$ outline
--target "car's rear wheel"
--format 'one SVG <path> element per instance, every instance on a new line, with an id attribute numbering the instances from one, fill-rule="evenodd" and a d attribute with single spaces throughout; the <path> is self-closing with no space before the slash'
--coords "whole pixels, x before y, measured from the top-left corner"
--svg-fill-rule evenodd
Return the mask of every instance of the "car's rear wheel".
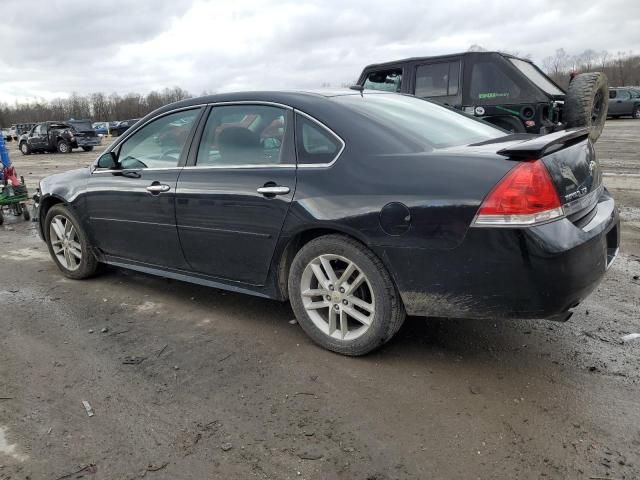
<path id="1" fill-rule="evenodd" d="M 44 231 L 49 251 L 55 263 L 65 276 L 74 279 L 82 279 L 92 276 L 97 270 L 98 262 L 93 253 L 86 234 L 78 220 L 68 208 L 59 204 L 52 207 L 47 213 L 44 224 Z"/>
<path id="2" fill-rule="evenodd" d="M 597 140 L 602 132 L 607 116 L 609 96 L 608 91 L 608 81 L 606 75 L 600 72 L 592 72 L 578 75 L 574 77 L 569 86 L 565 100 L 564 111 L 565 122 L 569 128 L 578 127 L 587 127 L 590 129 L 589 138 L 594 142 Z"/>
<path id="3" fill-rule="evenodd" d="M 92 146 L 83 146 L 82 148 L 85 152 L 89 152 L 93 150 L 94 147 Z"/>
<path id="4" fill-rule="evenodd" d="M 632 116 L 635 119 L 640 119 L 640 106 L 637 106 L 633 109 Z"/>
<path id="5" fill-rule="evenodd" d="M 57 151 L 60 153 L 70 153 L 71 149 L 69 143 L 63 140 L 60 140 L 57 144 Z"/>
<path id="6" fill-rule="evenodd" d="M 405 312 L 401 300 L 388 272 L 380 260 L 362 244 L 348 237 L 340 235 L 328 235 L 312 240 L 299 251 L 292 262 L 288 282 L 290 300 L 298 321 L 307 334 L 318 344 L 329 350 L 346 355 L 354 356 L 366 354 L 390 340 L 404 322 Z"/>
<path id="7" fill-rule="evenodd" d="M 31 153 L 31 149 L 27 142 L 25 141 L 20 144 L 20 150 L 23 155 L 28 155 Z"/>

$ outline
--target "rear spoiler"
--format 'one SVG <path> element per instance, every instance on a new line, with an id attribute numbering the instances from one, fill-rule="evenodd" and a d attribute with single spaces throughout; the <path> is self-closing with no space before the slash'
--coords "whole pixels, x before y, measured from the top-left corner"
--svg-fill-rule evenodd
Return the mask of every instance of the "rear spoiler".
<path id="1" fill-rule="evenodd" d="M 588 137 L 589 133 L 589 128 L 580 128 L 578 129 L 564 130 L 544 135 L 541 135 L 529 140 L 524 141 L 515 145 L 498 151 L 498 154 L 517 159 L 527 158 L 534 159 L 540 158 L 544 155 L 561 149 L 578 142 Z"/>

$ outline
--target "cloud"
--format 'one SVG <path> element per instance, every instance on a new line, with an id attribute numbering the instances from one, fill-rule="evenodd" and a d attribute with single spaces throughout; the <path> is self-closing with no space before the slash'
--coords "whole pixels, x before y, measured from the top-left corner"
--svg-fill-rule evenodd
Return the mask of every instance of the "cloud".
<path id="1" fill-rule="evenodd" d="M 640 3 L 630 0 L 615 0 L 587 4 L 574 0 L 541 0 L 530 2 L 498 0 L 442 2 L 335 0 L 312 1 L 246 0 L 241 2 L 153 0 L 94 2 L 64 0 L 36 1 L 4 0 L 0 43 L 4 52 L 0 57 L 0 100 L 34 97 L 51 98 L 71 93 L 148 91 L 178 85 L 192 92 L 284 88 L 317 88 L 326 83 L 336 86 L 354 81 L 366 64 L 413 56 L 426 56 L 465 50 L 472 44 L 531 55 L 537 63 L 560 47 L 573 54 L 589 49 L 616 51 L 640 50 Z"/>

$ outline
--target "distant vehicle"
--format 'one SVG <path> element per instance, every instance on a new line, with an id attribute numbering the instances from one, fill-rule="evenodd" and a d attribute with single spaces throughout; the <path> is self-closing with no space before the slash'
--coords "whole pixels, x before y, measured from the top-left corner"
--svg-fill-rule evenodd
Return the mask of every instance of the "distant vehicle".
<path id="1" fill-rule="evenodd" d="M 67 123 L 50 121 L 37 124 L 27 133 L 20 136 L 19 141 L 19 149 L 23 155 L 28 155 L 35 152 L 50 152 L 71 153 L 73 148 L 77 148 L 78 144 L 76 138 L 77 134 L 73 126 Z"/>
<path id="2" fill-rule="evenodd" d="M 10 132 L 10 129 L 4 128 L 1 131 L 5 141 L 12 141 L 13 138 Z"/>
<path id="3" fill-rule="evenodd" d="M 119 136 L 121 135 L 139 120 L 139 118 L 135 118 L 137 119 L 132 119 L 121 121 L 115 126 L 111 128 L 111 132 L 112 136 Z"/>
<path id="4" fill-rule="evenodd" d="M 190 99 L 160 108 L 112 143 L 92 166 L 44 177 L 34 200 L 38 229 L 57 267 L 71 279 L 91 277 L 101 262 L 161 276 L 290 302 L 300 325 L 313 340 L 328 349 L 347 355 L 361 355 L 384 345 L 398 330 L 408 315 L 479 318 L 547 318 L 564 321 L 595 288 L 618 253 L 620 222 L 615 202 L 603 185 L 601 168 L 586 128 L 557 132 L 545 136 L 513 134 L 455 110 L 412 96 L 393 93 L 344 91 L 338 92 L 259 92 L 224 94 Z"/>
<path id="5" fill-rule="evenodd" d="M 609 108 L 608 115 L 614 118 L 618 118 L 622 116 L 630 116 L 635 119 L 640 119 L 640 90 L 627 87 L 609 88 Z"/>
<path id="6" fill-rule="evenodd" d="M 75 132 L 75 142 L 77 146 L 88 152 L 93 150 L 94 146 L 100 145 L 101 141 L 89 120 L 69 120 L 67 123 L 72 126 Z"/>
<path id="7" fill-rule="evenodd" d="M 11 135 L 14 140 L 18 140 L 20 136 L 24 134 L 29 132 L 36 123 L 21 123 L 19 124 L 15 124 L 11 126 L 9 130 Z"/>
<path id="8" fill-rule="evenodd" d="M 407 93 L 458 109 L 482 119 L 513 133 L 528 133 L 545 134 L 571 127 L 589 127 L 591 141 L 597 140 L 606 120 L 608 97 L 607 93 L 608 81 L 603 73 L 586 73 L 575 76 L 566 92 L 529 60 L 497 52 L 466 52 L 442 56 L 409 58 L 365 67 L 360 76 L 357 85 L 363 88 Z"/>
<path id="9" fill-rule="evenodd" d="M 109 123 L 107 122 L 94 122 L 92 125 L 93 128 L 98 135 L 107 135 L 109 131 Z"/>

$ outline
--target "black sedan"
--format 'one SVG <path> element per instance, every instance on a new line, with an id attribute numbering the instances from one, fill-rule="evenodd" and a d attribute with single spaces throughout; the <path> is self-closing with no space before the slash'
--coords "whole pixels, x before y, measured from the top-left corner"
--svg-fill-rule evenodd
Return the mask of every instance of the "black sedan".
<path id="1" fill-rule="evenodd" d="M 38 201 L 40 231 L 56 264 L 66 276 L 76 279 L 90 277 L 101 263 L 283 301 L 289 300 L 301 326 L 314 341 L 330 350 L 349 355 L 363 355 L 390 340 L 407 315 L 486 318 L 534 318 L 566 320 L 575 306 L 595 288 L 619 251 L 619 218 L 614 201 L 602 184 L 601 172 L 586 130 L 566 131 L 543 136 L 511 134 L 461 113 L 418 98 L 398 94 L 348 91 L 325 94 L 293 92 L 261 92 L 226 94 L 186 100 L 152 112 L 109 147 L 92 167 L 49 176 L 41 182 Z"/>

